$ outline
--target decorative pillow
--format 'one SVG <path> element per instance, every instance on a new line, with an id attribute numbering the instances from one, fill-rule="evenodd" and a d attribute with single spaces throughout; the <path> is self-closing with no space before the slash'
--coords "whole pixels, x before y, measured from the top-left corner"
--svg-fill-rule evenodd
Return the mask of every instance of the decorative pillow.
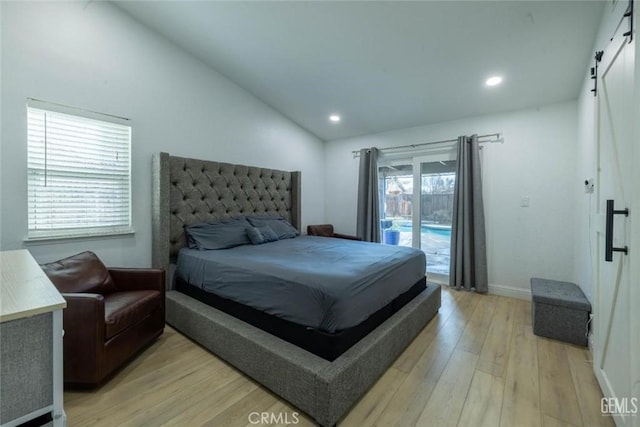
<path id="1" fill-rule="evenodd" d="M 293 226 L 282 217 L 270 216 L 251 216 L 246 219 L 255 227 L 260 227 L 269 226 L 276 234 L 279 240 L 298 237 L 299 233 Z"/>
<path id="2" fill-rule="evenodd" d="M 263 226 L 261 227 L 250 227 L 246 229 L 247 234 L 252 244 L 257 245 L 270 242 L 277 241 L 278 237 L 274 231 L 268 226 Z"/>
<path id="3" fill-rule="evenodd" d="M 185 231 L 189 248 L 193 249 L 204 250 L 226 249 L 251 243 L 245 230 L 252 225 L 244 218 L 235 218 L 216 222 L 197 224 L 185 227 Z"/>
<path id="4" fill-rule="evenodd" d="M 42 269 L 59 291 L 65 293 L 91 293 L 106 294 L 117 291 L 116 286 L 107 268 L 93 252 L 86 251 L 61 260 L 41 265 Z"/>

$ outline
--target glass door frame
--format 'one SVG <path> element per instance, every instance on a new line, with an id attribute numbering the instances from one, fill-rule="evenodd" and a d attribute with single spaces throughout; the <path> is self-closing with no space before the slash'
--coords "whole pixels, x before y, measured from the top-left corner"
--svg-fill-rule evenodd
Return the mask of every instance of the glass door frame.
<path id="1" fill-rule="evenodd" d="M 398 156 L 385 156 L 385 158 L 379 160 L 377 167 L 380 174 L 380 169 L 385 167 L 394 169 L 400 167 L 410 167 L 411 171 L 407 170 L 403 176 L 411 178 L 411 182 L 412 184 L 414 179 L 413 168 L 413 161 L 411 156 L 405 156 L 400 157 Z M 380 229 L 381 231 L 381 242 L 384 242 L 384 233 L 385 229 L 382 228 L 382 219 L 388 219 L 386 216 L 386 212 L 388 208 L 386 202 L 386 185 L 387 177 L 379 176 L 379 184 L 381 185 L 379 189 L 379 200 L 380 198 L 379 208 L 381 223 Z M 413 215 L 413 194 L 410 199 L 412 204 L 410 214 Z M 411 243 L 411 247 L 414 247 L 412 239 Z M 400 243 L 403 239 L 400 237 Z"/>

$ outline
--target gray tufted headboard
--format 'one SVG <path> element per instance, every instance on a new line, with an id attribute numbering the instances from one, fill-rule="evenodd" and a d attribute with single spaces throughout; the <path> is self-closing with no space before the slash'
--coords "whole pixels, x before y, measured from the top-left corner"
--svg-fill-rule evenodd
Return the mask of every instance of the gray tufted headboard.
<path id="1" fill-rule="evenodd" d="M 170 156 L 168 153 L 160 153 L 153 156 L 153 170 L 152 263 L 154 267 L 163 268 L 168 272 L 171 263 L 175 262 L 179 250 L 187 244 L 183 226 L 242 215 L 275 215 L 284 217 L 299 230 L 301 229 L 301 172 L 291 172 Z"/>

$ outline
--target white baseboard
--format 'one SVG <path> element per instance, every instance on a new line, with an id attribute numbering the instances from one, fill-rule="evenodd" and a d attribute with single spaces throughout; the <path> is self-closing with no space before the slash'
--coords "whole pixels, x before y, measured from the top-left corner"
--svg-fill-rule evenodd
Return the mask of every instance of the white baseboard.
<path id="1" fill-rule="evenodd" d="M 531 301 L 531 293 L 530 289 L 516 288 L 502 285 L 494 284 L 489 284 L 488 289 L 490 294 L 509 297 Z"/>

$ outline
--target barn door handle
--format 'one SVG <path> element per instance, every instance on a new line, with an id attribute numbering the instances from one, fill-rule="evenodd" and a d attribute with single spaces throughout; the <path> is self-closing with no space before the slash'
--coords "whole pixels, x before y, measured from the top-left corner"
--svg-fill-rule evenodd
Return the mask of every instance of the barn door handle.
<path id="1" fill-rule="evenodd" d="M 628 246 L 621 247 L 613 247 L 613 235 L 614 215 L 622 214 L 628 217 L 630 211 L 626 208 L 622 210 L 614 210 L 614 200 L 606 200 L 606 219 L 605 242 L 605 262 L 612 262 L 613 256 L 613 252 L 623 252 L 624 254 L 628 254 Z"/>

